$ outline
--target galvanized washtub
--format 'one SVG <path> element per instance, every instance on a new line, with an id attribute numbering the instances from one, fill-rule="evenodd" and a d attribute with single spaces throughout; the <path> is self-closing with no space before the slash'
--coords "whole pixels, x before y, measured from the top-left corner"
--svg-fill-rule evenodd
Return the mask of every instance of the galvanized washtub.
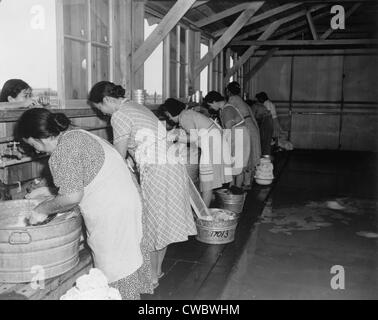
<path id="1" fill-rule="evenodd" d="M 40 278 L 47 279 L 60 275 L 70 270 L 78 264 L 79 260 L 79 243 L 81 234 L 82 222 L 82 218 L 78 213 L 70 212 L 62 214 L 57 216 L 48 223 L 40 226 L 27 226 L 24 222 L 27 213 L 39 203 L 34 200 L 18 200 L 10 201 L 0 202 L 0 283 L 20 283 L 31 282 L 36 279 L 36 272 Z"/>

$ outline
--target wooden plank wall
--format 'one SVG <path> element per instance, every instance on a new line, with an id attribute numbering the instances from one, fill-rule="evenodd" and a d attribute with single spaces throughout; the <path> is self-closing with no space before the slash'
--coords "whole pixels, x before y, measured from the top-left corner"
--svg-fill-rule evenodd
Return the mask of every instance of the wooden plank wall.
<path id="1" fill-rule="evenodd" d="M 1 169 L 0 167 L 0 180 L 7 184 L 12 184 L 19 181 L 23 183 L 32 180 L 41 176 L 47 165 L 46 159 L 39 159 L 37 160 L 15 165 Z M 108 126 L 107 121 L 94 115 L 89 117 L 76 117 L 71 119 L 74 125 L 80 128 L 88 129 L 93 133 L 105 139 L 110 140 L 112 139 L 111 130 Z M 0 141 L 5 141 L 0 144 L 0 152 L 5 150 L 7 144 L 6 140 L 13 137 L 14 133 L 15 121 L 8 122 L 0 122 Z M 19 198 L 15 190 L 12 190 L 12 194 L 16 196 L 13 198 Z M 22 197 L 24 191 L 24 187 L 19 197 Z"/>
<path id="2" fill-rule="evenodd" d="M 271 99 L 276 103 L 281 124 L 284 129 L 290 131 L 291 140 L 296 148 L 307 149 L 318 149 L 372 151 L 378 151 L 377 137 L 378 99 L 378 81 L 376 75 L 378 71 L 378 59 L 377 55 L 357 54 L 332 54 L 312 55 L 292 55 L 274 56 L 265 64 L 251 80 L 246 91 L 252 99 L 258 91 L 266 91 Z M 249 62 L 252 67 L 261 57 L 255 57 Z"/>

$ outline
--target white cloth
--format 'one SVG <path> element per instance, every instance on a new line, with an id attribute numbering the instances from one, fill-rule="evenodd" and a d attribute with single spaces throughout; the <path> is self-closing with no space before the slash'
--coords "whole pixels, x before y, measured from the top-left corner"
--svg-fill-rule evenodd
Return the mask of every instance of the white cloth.
<path id="1" fill-rule="evenodd" d="M 106 277 L 101 270 L 97 269 L 91 269 L 89 274 L 79 277 L 76 281 L 76 285 L 60 298 L 60 300 L 122 300 L 120 292 L 116 289 L 108 286 L 108 281 Z"/>
<path id="2" fill-rule="evenodd" d="M 269 100 L 266 100 L 264 103 L 264 105 L 271 113 L 273 119 L 277 118 L 277 114 L 275 105 Z"/>
<path id="3" fill-rule="evenodd" d="M 105 161 L 100 171 L 90 184 L 84 188 L 84 196 L 81 202 L 80 206 L 87 230 L 87 242 L 93 253 L 95 267 L 102 270 L 110 283 L 120 280 L 135 272 L 142 264 L 143 260 L 140 245 L 142 238 L 142 205 L 140 197 L 127 166 L 120 154 L 106 141 L 84 130 L 79 130 L 88 134 L 100 143 L 105 152 Z"/>

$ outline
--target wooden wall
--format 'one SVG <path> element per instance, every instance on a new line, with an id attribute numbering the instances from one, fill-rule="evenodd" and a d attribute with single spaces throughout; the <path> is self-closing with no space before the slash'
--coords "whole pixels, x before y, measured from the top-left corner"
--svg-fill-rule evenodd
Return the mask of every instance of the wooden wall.
<path id="1" fill-rule="evenodd" d="M 7 184 L 13 184 L 18 182 L 22 182 L 22 191 L 18 194 L 16 186 L 12 188 L 11 192 L 14 199 L 18 199 L 24 196 L 26 187 L 33 179 L 45 176 L 48 172 L 47 157 L 43 157 L 34 160 L 30 159 L 25 162 L 4 167 L 0 165 L 0 181 L 1 181 Z M 102 119 L 92 112 L 88 110 L 82 110 L 75 112 L 75 110 L 65 111 L 71 119 L 73 124 L 79 128 L 86 129 L 99 136 L 110 141 L 112 138 L 111 129 L 106 119 Z M 3 112 L 0 122 L 0 152 L 6 149 L 7 141 L 13 139 L 15 125 L 17 117 L 12 118 L 8 116 Z M 75 115 L 73 115 L 74 113 L 79 113 Z"/>
<path id="2" fill-rule="evenodd" d="M 378 106 L 378 56 L 361 51 L 354 53 L 348 53 L 337 51 L 319 54 L 314 53 L 301 54 L 297 53 L 277 55 L 270 59 L 251 80 L 246 90 L 252 98 L 258 91 L 266 91 L 269 97 L 276 102 L 280 119 L 284 128 L 290 132 L 291 140 L 296 148 L 309 149 L 353 150 L 366 151 L 378 151 L 377 136 Z M 253 57 L 250 63 L 251 67 L 258 61 L 260 57 Z"/>

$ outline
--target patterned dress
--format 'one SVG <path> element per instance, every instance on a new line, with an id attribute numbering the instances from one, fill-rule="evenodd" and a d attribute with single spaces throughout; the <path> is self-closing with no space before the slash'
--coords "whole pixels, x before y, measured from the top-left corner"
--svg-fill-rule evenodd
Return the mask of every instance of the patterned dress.
<path id="1" fill-rule="evenodd" d="M 57 147 L 52 154 L 49 160 L 49 165 L 55 184 L 59 189 L 59 194 L 68 194 L 83 191 L 94 179 L 104 165 L 105 157 L 104 151 L 101 145 L 94 139 L 86 133 L 75 130 L 67 133 L 59 139 Z M 143 264 L 137 271 L 122 279 L 109 285 L 120 290 L 123 299 L 139 299 L 141 293 L 153 293 L 150 259 L 144 237 L 141 244 L 141 249 L 143 257 Z M 145 230 L 145 225 L 143 225 L 143 233 Z"/>
<path id="2" fill-rule="evenodd" d="M 189 178 L 184 165 L 164 162 L 170 145 L 166 140 L 167 135 L 165 127 L 149 109 L 138 104 L 124 102 L 121 108 L 112 115 L 111 123 L 113 128 L 114 138 L 114 143 L 125 143 L 129 152 L 136 162 L 139 170 L 142 194 L 146 211 L 146 236 L 150 251 L 160 250 L 172 243 L 187 241 L 189 236 L 197 233 L 190 204 L 188 180 Z"/>

